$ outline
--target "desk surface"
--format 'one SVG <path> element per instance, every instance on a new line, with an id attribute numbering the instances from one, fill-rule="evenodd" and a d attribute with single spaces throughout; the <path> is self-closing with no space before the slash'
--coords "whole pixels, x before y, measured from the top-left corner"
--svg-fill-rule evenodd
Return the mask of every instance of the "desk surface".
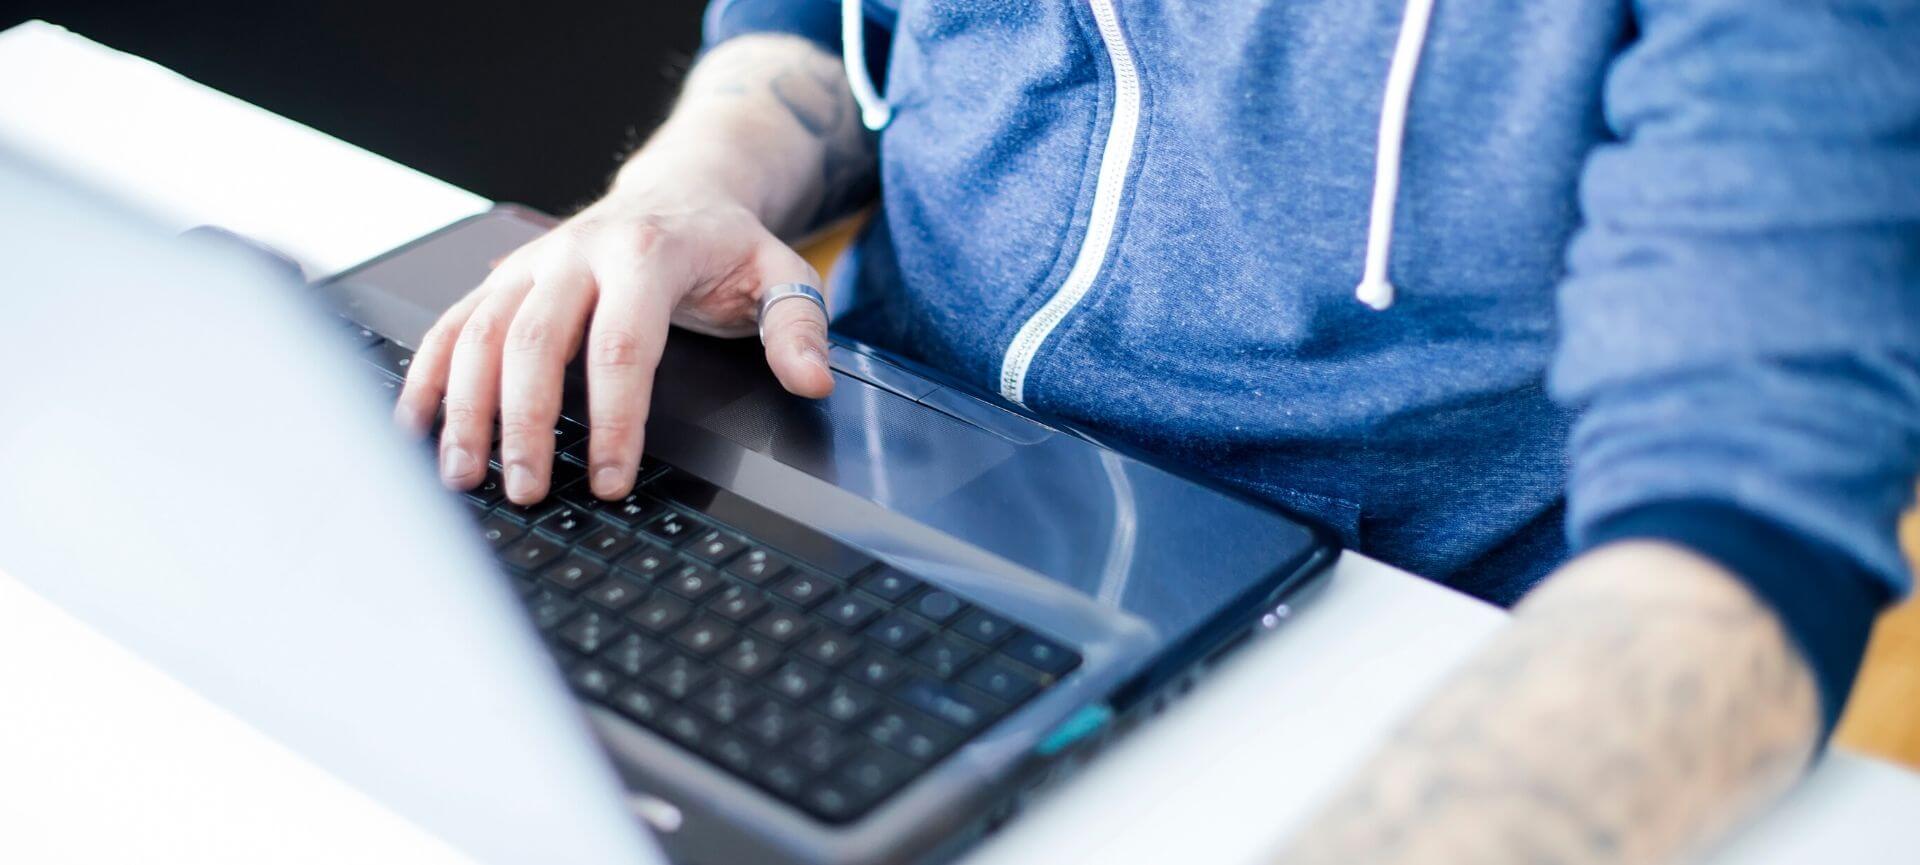
<path id="1" fill-rule="evenodd" d="M 1245 652 L 1158 723 L 1149 725 L 975 853 L 972 862 L 1255 863 L 1311 810 L 1392 724 L 1502 623 L 1501 611 L 1351 553 L 1338 562 L 1330 588 L 1289 626 Z M 0 761 L 0 862 L 463 862 L 463 857 L 222 711 L 0 572 L 0 657 L 34 662 L 1 664 Z M 216 223 L 267 241 L 303 259 L 311 273 L 331 272 L 487 205 L 486 200 L 56 28 L 32 23 L 0 34 L 0 81 L 30 83 L 0 89 L 0 143 L 136 203 L 172 226 Z M 1920 776 L 1859 756 L 1834 752 L 1784 805 L 1713 858 L 1723 865 L 1833 861 L 1856 863 L 1904 861 L 1920 846 Z"/>

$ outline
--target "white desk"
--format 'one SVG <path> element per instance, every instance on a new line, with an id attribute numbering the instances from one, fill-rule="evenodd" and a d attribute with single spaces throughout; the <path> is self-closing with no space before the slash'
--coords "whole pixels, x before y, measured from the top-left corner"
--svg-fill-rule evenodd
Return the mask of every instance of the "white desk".
<path id="1" fill-rule="evenodd" d="M 465 858 L 222 711 L 0 573 L 0 862 L 459 863 Z M 1503 622 L 1502 612 L 1362 557 L 1349 555 L 1338 563 L 1331 588 L 1280 634 L 1250 650 L 1161 721 L 1145 729 L 971 856 L 974 863 L 1256 863 L 1331 789 L 1387 727 Z M 299 255 L 316 274 L 335 270 L 487 206 L 486 200 L 189 82 L 161 68 L 44 25 L 25 25 L 0 35 L 0 144 L 132 200 L 173 226 L 218 223 Z M 1833 754 L 1784 806 L 1713 859 L 1719 864 L 1910 861 L 1920 842 L 1920 776 L 1855 755 Z"/>

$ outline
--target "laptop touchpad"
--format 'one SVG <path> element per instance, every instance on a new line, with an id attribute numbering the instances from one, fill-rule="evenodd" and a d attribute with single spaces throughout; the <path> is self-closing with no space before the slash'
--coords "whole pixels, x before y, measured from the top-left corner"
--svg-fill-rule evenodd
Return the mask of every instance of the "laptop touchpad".
<path id="1" fill-rule="evenodd" d="M 1016 450 L 1010 443 L 892 393 L 836 372 L 834 392 L 825 400 L 810 400 L 788 394 L 765 368 L 758 344 L 743 339 L 732 344 L 675 330 L 656 380 L 655 409 L 664 411 L 844 489 L 900 511 L 941 499 L 1006 460 Z"/>

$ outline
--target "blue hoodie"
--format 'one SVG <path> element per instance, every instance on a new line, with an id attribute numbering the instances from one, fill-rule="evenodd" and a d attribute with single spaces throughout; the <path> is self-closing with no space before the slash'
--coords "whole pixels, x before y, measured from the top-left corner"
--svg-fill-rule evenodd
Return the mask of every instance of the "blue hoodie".
<path id="1" fill-rule="evenodd" d="M 1824 566 L 1776 575 L 1760 594 L 1790 608 L 1811 605 L 1858 644 L 1875 603 L 1908 587 L 1894 529 L 1920 465 L 1920 3 L 1895 1 L 1675 0 L 1433 4 L 1428 0 L 1055 0 L 867 0 L 849 43 L 833 0 L 714 0 L 707 19 L 709 45 L 746 31 L 789 31 L 849 55 L 855 86 L 881 81 L 862 101 L 880 133 L 882 207 L 840 272 L 854 305 L 835 325 L 851 335 L 943 368 L 977 385 L 1330 523 L 1358 550 L 1497 601 L 1512 601 L 1574 547 L 1697 521 L 1725 547 L 1775 533 L 1805 542 Z M 1851 597 L 1864 612 L 1832 622 Z"/>

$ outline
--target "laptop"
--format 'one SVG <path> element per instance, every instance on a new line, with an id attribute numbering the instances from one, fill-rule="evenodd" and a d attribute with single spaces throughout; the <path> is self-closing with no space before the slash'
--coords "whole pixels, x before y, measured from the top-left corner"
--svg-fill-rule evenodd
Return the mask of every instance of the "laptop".
<path id="1" fill-rule="evenodd" d="M 918 863 L 952 859 L 1126 728 L 1158 711 L 1245 639 L 1277 627 L 1322 579 L 1337 547 L 1324 530 L 876 349 L 835 337 L 833 395 L 817 402 L 788 396 L 766 370 L 758 344 L 675 331 L 661 363 L 637 490 L 622 501 L 597 501 L 582 482 L 586 416 L 572 395 L 557 427 L 554 493 L 531 507 L 505 501 L 497 477 L 462 495 L 438 487 L 428 449 L 387 421 L 418 337 L 501 256 L 552 226 L 550 217 L 509 205 L 463 220 L 313 286 L 245 251 L 175 237 L 0 153 L 0 267 L 6 272 L 0 355 L 0 565 L 236 713 L 483 862 L 760 863 Z"/>

